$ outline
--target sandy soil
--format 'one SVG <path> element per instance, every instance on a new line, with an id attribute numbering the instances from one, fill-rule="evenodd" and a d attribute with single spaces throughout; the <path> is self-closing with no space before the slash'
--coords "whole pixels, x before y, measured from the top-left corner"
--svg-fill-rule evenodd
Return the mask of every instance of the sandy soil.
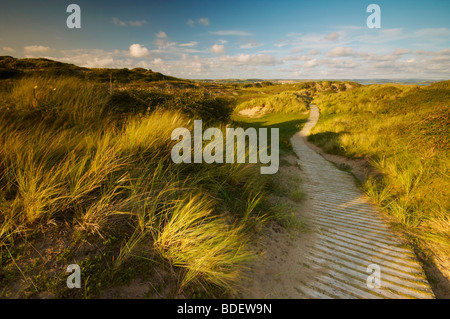
<path id="1" fill-rule="evenodd" d="M 253 118 L 257 118 L 263 116 L 265 112 L 264 113 L 264 108 L 261 106 L 254 106 L 256 107 L 244 109 L 237 113 L 239 114 L 239 115 Z"/>
<path id="2" fill-rule="evenodd" d="M 298 298 L 302 298 L 291 283 L 296 282 L 307 283 L 315 272 L 312 270 L 299 272 L 298 268 L 302 266 L 305 259 L 306 245 L 311 245 L 316 239 L 316 235 L 308 221 L 309 216 L 312 212 L 312 205 L 307 197 L 300 203 L 291 202 L 295 206 L 296 218 L 305 226 L 300 230 L 295 229 L 287 230 L 274 222 L 270 224 L 264 229 L 255 249 L 258 254 L 258 262 L 254 264 L 252 268 L 248 273 L 248 283 L 244 288 L 242 292 L 242 297 L 251 299 L 255 298 L 259 299 Z M 280 176 L 285 179 L 294 177 L 298 178 L 305 178 L 300 166 L 297 163 L 297 157 L 291 155 L 281 158 L 292 165 L 280 167 Z M 282 200 L 291 201 L 287 196 Z"/>

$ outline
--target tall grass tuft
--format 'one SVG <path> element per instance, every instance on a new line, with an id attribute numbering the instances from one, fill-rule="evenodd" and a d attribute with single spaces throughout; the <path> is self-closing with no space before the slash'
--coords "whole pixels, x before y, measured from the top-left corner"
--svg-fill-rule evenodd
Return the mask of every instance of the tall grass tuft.
<path id="1" fill-rule="evenodd" d="M 245 248 L 245 236 L 242 235 L 240 227 L 235 227 L 227 224 L 224 218 L 212 216 L 212 201 L 199 195 L 182 199 L 175 200 L 172 207 L 160 218 L 161 225 L 155 237 L 154 246 L 162 256 L 170 260 L 173 265 L 186 268 L 186 273 L 182 281 L 180 290 L 196 278 L 201 278 L 216 285 L 233 291 L 233 284 L 237 284 L 241 274 L 240 270 L 235 265 L 247 260 L 251 255 Z"/>

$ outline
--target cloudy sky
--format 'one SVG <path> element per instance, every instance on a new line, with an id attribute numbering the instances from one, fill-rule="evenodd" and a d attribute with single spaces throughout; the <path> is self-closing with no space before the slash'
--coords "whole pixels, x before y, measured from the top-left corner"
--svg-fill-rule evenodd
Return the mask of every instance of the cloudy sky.
<path id="1" fill-rule="evenodd" d="M 10 55 L 16 57 L 44 57 L 88 67 L 128 68 L 141 67 L 183 78 L 200 79 L 235 78 L 298 79 L 338 78 L 342 79 L 395 78 L 450 79 L 450 0 L 417 1 L 413 0 L 345 0 L 271 1 L 261 0 L 196 0 L 130 1 L 118 0 L 98 1 L 90 0 L 52 1 L 0 0 L 0 55 Z M 77 3 L 81 9 L 81 29 L 69 29 L 66 24 L 67 5 Z M 367 6 L 373 2 L 381 7 L 381 29 L 367 28 Z"/>

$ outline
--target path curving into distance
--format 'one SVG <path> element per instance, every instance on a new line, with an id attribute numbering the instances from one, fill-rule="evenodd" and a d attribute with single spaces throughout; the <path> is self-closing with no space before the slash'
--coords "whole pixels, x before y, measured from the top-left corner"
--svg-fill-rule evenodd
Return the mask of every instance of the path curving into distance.
<path id="1" fill-rule="evenodd" d="M 314 274 L 309 276 L 308 280 L 293 282 L 299 298 L 367 298 L 371 299 L 382 298 L 414 298 L 427 299 L 435 297 L 426 278 L 422 268 L 418 262 L 414 253 L 389 227 L 385 221 L 381 218 L 381 214 L 368 198 L 356 185 L 354 179 L 349 173 L 339 170 L 307 145 L 306 137 L 319 120 L 319 109 L 312 104 L 309 118 L 303 129 L 291 138 L 292 147 L 299 158 L 299 163 L 306 177 L 303 186 L 306 194 L 311 203 L 311 210 L 308 214 L 308 219 L 316 238 L 307 248 L 303 256 L 303 261 L 298 270 Z M 376 283 L 374 270 L 380 270 L 380 288 L 374 287 Z"/>

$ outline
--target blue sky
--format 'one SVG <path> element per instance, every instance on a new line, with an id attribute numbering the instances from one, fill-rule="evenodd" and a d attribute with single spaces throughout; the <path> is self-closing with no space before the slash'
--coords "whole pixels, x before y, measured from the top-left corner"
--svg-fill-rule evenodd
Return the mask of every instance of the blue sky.
<path id="1" fill-rule="evenodd" d="M 83 1 L 79 0 L 63 1 L 8 1 L 0 0 L 0 55 L 11 55 L 15 57 L 44 57 L 88 67 L 142 67 L 184 78 L 279 78 L 283 79 L 356 78 L 405 78 L 448 79 L 450 74 L 450 0 L 410 1 L 353 0 L 277 1 L 254 0 L 228 1 L 172 1 Z M 367 6 L 373 2 L 381 7 L 381 29 L 369 29 L 366 24 Z M 66 8 L 71 2 L 81 6 L 81 29 L 68 29 Z"/>

